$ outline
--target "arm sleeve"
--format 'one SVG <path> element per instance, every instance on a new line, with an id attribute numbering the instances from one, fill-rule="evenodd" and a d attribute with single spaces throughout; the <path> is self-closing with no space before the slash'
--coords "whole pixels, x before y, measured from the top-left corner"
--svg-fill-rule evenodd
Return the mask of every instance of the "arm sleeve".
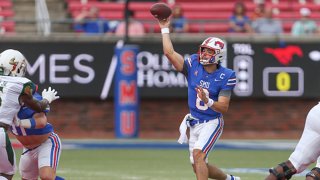
<path id="1" fill-rule="evenodd" d="M 194 69 L 197 65 L 198 61 L 197 62 L 198 56 L 197 54 L 192 54 L 192 55 L 184 60 L 184 64 L 183 68 L 181 72 L 184 74 L 188 81 L 188 75 L 190 75 L 190 73 L 192 70 L 193 67 Z"/>
<path id="2" fill-rule="evenodd" d="M 182 72 L 185 76 L 186 78 L 188 75 L 188 67 L 186 63 L 186 62 L 185 60 L 184 65 L 182 71 Z"/>
<path id="3" fill-rule="evenodd" d="M 228 97 L 230 98 L 231 96 L 231 90 L 223 90 L 219 92 L 219 96 L 223 96 Z"/>
<path id="4" fill-rule="evenodd" d="M 192 66 L 192 57 L 189 57 L 184 60 L 184 64 L 182 72 L 186 77 L 188 77 L 189 71 Z"/>
<path id="5" fill-rule="evenodd" d="M 234 88 L 236 84 L 236 76 L 234 71 L 232 71 L 231 75 L 229 77 L 226 81 L 224 85 L 221 90 L 230 90 L 234 89 Z"/>

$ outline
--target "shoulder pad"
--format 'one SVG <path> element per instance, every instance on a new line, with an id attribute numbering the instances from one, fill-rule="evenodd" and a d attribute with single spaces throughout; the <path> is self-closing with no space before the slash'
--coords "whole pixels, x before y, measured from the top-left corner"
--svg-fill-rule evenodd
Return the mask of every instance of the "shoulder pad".
<path id="1" fill-rule="evenodd" d="M 31 96 L 36 92 L 37 87 L 33 82 L 29 81 L 29 82 L 23 84 L 23 88 L 22 89 L 21 94 L 25 94 Z"/>

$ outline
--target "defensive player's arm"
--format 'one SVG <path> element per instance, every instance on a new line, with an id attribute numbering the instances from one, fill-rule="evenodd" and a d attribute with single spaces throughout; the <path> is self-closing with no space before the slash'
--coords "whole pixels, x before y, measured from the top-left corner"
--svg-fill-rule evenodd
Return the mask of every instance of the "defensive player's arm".
<path id="1" fill-rule="evenodd" d="M 49 101 L 46 99 L 42 99 L 44 100 L 39 101 L 33 98 L 33 94 L 36 90 L 37 88 L 35 84 L 31 82 L 28 82 L 24 84 L 20 95 L 19 98 L 19 100 L 20 104 L 32 109 L 33 110 L 37 112 L 41 112 L 45 110 L 48 106 L 49 105 Z"/>
<path id="2" fill-rule="evenodd" d="M 177 71 L 181 72 L 183 69 L 184 64 L 184 60 L 183 56 L 175 51 L 172 44 L 169 33 L 170 20 L 169 19 L 159 20 L 159 24 L 161 29 L 167 28 L 168 32 L 162 33 L 163 52 L 165 52 L 164 53 L 168 59 L 173 65 Z"/>
<path id="3" fill-rule="evenodd" d="M 40 112 L 41 112 L 45 111 L 49 104 L 49 101 L 45 99 L 44 99 L 40 101 L 33 99 L 32 94 L 31 96 L 26 94 L 24 94 L 20 96 L 20 102 L 27 107 L 30 108 L 39 113 Z"/>
<path id="4" fill-rule="evenodd" d="M 57 92 L 56 90 L 49 87 L 48 90 L 46 89 L 43 90 L 42 95 L 43 99 L 39 101 L 33 98 L 33 93 L 34 89 L 30 87 L 29 88 L 28 85 L 23 89 L 23 93 L 20 95 L 19 100 L 21 104 L 32 109 L 36 112 L 43 112 L 47 109 L 49 104 L 53 101 L 59 98 L 59 96 L 57 96 Z"/>

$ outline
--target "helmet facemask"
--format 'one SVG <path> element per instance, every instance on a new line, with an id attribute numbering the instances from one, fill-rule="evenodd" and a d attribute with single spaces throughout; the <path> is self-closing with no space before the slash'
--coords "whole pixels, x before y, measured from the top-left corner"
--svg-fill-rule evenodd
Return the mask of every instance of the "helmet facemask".
<path id="1" fill-rule="evenodd" d="M 15 71 L 11 71 L 12 75 L 13 76 L 20 77 L 24 77 L 27 69 L 27 64 L 25 58 L 22 62 L 18 62 L 16 66 L 16 70 Z"/>
<path id="2" fill-rule="evenodd" d="M 219 51 L 218 49 L 214 49 L 207 46 L 200 46 L 200 55 L 199 53 L 200 63 L 203 65 L 214 64 L 218 64 L 218 62 L 216 62 L 215 57 L 218 53 L 219 55 Z M 205 57 L 207 58 L 204 58 Z"/>

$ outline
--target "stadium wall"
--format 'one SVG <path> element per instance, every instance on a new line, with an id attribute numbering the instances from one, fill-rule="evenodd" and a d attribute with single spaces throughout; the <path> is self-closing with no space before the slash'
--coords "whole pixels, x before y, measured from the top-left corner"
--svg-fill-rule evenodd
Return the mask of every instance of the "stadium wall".
<path id="1" fill-rule="evenodd" d="M 228 113 L 224 115 L 225 125 L 224 132 L 221 138 L 252 138 L 256 139 L 263 138 L 281 138 L 298 139 L 302 133 L 307 113 L 312 106 L 319 102 L 315 100 L 306 99 L 296 100 L 272 100 L 250 99 L 242 100 L 234 99 L 231 103 Z M 75 138 L 114 138 L 114 106 L 112 101 L 98 102 L 94 100 L 60 100 L 52 104 L 49 120 L 54 124 L 56 131 L 64 137 Z M 178 130 L 181 120 L 188 111 L 187 103 L 187 99 L 170 99 L 162 100 L 158 99 L 156 100 L 142 100 L 140 105 L 139 132 L 139 137 L 144 138 L 178 138 Z"/>

